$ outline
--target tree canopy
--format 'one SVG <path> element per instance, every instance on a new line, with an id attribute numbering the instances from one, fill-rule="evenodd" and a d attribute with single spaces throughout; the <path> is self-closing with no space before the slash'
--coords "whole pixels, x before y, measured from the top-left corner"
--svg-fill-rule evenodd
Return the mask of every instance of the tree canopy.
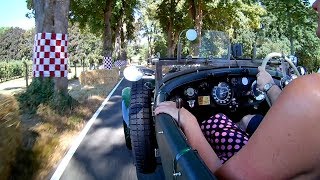
<path id="1" fill-rule="evenodd" d="M 319 41 L 315 34 L 317 23 L 317 17 L 308 0 L 283 0 L 279 1 L 261 0 L 234 1 L 226 0 L 211 1 L 207 0 L 136 0 L 132 1 L 116 0 L 71 0 L 69 19 L 74 25 L 69 30 L 71 44 L 69 48 L 72 61 L 84 59 L 84 62 L 101 62 L 102 56 L 112 56 L 118 59 L 125 58 L 129 59 L 138 54 L 142 60 L 160 52 L 162 56 L 175 56 L 178 39 L 182 31 L 189 28 L 218 30 L 227 32 L 232 43 L 244 43 L 244 57 L 262 58 L 268 53 L 275 51 L 297 55 L 302 64 L 313 70 L 317 69 L 320 64 L 320 46 Z M 21 40 L 25 37 L 32 36 L 23 30 L 14 28 L 0 28 L 0 45 L 0 59 L 20 59 L 31 54 L 26 52 L 30 49 L 29 41 Z M 17 52 L 13 49 L 18 46 L 25 50 Z M 31 0 L 28 0 L 29 7 L 33 7 Z"/>
<path id="2" fill-rule="evenodd" d="M 28 59 L 32 56 L 33 42 L 34 30 L 31 30 L 27 31 L 20 28 L 14 27 L 16 28 L 11 27 L 13 28 L 1 28 L 0 31 L 0 61 L 3 60 L 17 60 Z"/>

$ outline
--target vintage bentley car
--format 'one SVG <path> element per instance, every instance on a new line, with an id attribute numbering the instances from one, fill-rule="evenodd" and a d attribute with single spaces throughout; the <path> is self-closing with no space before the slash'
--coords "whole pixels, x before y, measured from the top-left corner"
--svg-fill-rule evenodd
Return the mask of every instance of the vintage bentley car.
<path id="1" fill-rule="evenodd" d="M 241 59 L 241 46 L 231 46 L 228 36 L 224 32 L 210 31 L 195 32 L 195 29 L 181 32 L 178 45 L 176 58 L 156 58 L 152 60 L 155 67 L 155 73 L 151 70 L 140 70 L 136 67 L 129 67 L 124 70 L 124 75 L 127 79 L 132 81 L 132 87 L 123 90 L 123 115 L 127 122 L 124 121 L 127 148 L 131 147 L 137 171 L 141 173 L 153 173 L 157 165 L 157 156 L 160 156 L 162 166 L 166 179 L 215 179 L 214 175 L 208 169 L 198 154 L 196 149 L 191 148 L 184 134 L 171 116 L 164 114 L 154 116 L 153 112 L 158 103 L 165 101 L 175 101 L 178 108 L 184 107 L 194 114 L 200 123 L 216 113 L 224 113 L 237 123 L 245 114 L 266 114 L 271 105 L 263 92 L 258 90 L 256 84 L 257 67 L 262 66 L 271 74 L 278 86 L 283 87 L 295 77 L 301 75 L 295 64 L 295 58 L 289 58 L 280 53 L 271 53 L 263 60 Z M 169 72 L 163 72 L 164 65 L 172 68 Z M 282 71 L 271 66 L 275 64 L 282 66 Z M 186 31 L 186 38 L 183 37 Z"/>

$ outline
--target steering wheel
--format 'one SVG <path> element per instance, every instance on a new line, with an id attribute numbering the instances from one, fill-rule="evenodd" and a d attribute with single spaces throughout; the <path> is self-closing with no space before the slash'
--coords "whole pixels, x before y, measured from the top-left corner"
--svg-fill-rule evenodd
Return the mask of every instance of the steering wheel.
<path id="1" fill-rule="evenodd" d="M 289 59 L 282 54 L 280 53 L 273 52 L 273 53 L 268 54 L 264 59 L 261 66 L 265 71 L 266 69 L 266 65 L 270 59 L 272 59 L 274 57 L 281 57 L 285 59 L 283 60 L 286 60 L 294 71 L 294 73 L 298 76 L 300 76 L 300 73 L 297 68 L 290 59 Z M 266 100 L 270 107 L 272 106 L 271 102 L 266 93 L 265 92 L 265 96 Z M 283 72 L 285 72 L 284 70 Z"/>
<path id="2" fill-rule="evenodd" d="M 274 57 L 283 57 L 285 61 L 286 60 L 287 61 L 294 71 L 297 76 L 300 76 L 301 75 L 297 68 L 290 59 L 289 59 L 282 54 L 280 53 L 273 52 L 273 53 L 268 54 L 264 59 L 261 66 L 264 70 L 266 69 L 266 65 L 270 59 L 272 59 Z"/>

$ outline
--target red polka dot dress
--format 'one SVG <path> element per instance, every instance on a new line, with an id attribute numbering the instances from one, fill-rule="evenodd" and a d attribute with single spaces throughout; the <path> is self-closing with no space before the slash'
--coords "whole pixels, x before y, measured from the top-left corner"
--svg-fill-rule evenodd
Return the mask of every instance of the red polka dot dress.
<path id="1" fill-rule="evenodd" d="M 248 134 L 237 127 L 238 126 L 229 119 L 228 119 L 226 115 L 220 113 L 213 116 L 208 120 L 201 122 L 201 129 L 205 137 L 219 158 L 223 164 L 224 163 L 242 148 L 248 141 Z"/>

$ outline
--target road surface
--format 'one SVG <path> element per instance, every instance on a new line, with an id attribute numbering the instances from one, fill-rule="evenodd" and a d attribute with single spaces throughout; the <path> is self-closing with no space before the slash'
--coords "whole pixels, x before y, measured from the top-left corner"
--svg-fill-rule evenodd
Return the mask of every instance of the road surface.
<path id="1" fill-rule="evenodd" d="M 87 134 L 82 141 L 66 167 L 60 179 L 63 180 L 91 180 L 114 179 L 118 180 L 155 179 L 164 179 L 164 175 L 161 166 L 159 165 L 155 173 L 146 175 L 137 173 L 133 161 L 131 151 L 126 148 L 122 124 L 121 103 L 121 92 L 123 88 L 131 85 L 130 82 L 124 79 L 120 84 L 102 110 L 92 125 Z"/>

